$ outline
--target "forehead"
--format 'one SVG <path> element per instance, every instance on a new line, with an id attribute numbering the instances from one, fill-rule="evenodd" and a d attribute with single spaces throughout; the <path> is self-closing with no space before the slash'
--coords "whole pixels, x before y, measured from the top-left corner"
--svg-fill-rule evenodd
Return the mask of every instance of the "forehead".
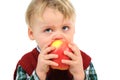
<path id="1" fill-rule="evenodd" d="M 67 24 L 72 24 L 74 21 L 74 19 L 71 15 L 71 18 L 65 18 L 62 13 L 57 10 L 49 8 L 46 8 L 42 16 L 41 16 L 37 14 L 35 15 L 33 21 L 37 22 L 38 23 L 47 24 L 52 25 L 55 24 L 53 25 Z"/>
<path id="2" fill-rule="evenodd" d="M 43 21 L 50 22 L 54 22 L 55 23 L 59 21 L 63 21 L 64 19 L 64 17 L 62 13 L 61 13 L 57 10 L 52 9 L 50 8 L 46 8 L 42 16 Z"/>

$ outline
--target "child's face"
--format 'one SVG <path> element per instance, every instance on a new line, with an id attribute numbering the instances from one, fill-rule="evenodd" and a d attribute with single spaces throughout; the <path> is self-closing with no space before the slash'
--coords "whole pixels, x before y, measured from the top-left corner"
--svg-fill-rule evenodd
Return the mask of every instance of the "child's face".
<path id="1" fill-rule="evenodd" d="M 43 48 L 45 44 L 48 44 L 49 45 L 53 40 L 58 39 L 63 39 L 69 41 L 67 42 L 72 42 L 73 40 L 73 38 L 75 30 L 75 21 L 72 19 L 64 19 L 63 15 L 58 11 L 50 8 L 46 8 L 43 14 L 43 20 L 40 19 L 39 16 L 34 16 L 34 18 L 32 18 L 32 27 L 29 27 L 28 30 L 28 34 L 30 38 L 30 39 L 35 40 L 36 40 L 37 43 L 40 48 Z"/>

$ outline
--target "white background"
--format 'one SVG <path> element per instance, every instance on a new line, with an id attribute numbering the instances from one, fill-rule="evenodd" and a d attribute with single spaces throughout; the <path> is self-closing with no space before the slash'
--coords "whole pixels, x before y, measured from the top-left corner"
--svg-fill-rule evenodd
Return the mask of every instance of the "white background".
<path id="1" fill-rule="evenodd" d="M 98 75 L 99 80 L 117 80 L 119 79 L 120 65 L 120 55 L 119 57 L 120 51 L 120 1 L 118 0 L 72 0 L 74 7 L 75 5 L 77 16 L 76 27 L 75 42 L 80 48 L 82 50 L 92 57 L 92 61 L 94 64 L 94 66 Z M 25 12 L 28 5 L 31 0 L 1 0 L 0 3 L 0 80 L 12 80 L 14 70 L 16 65 L 18 61 L 23 55 L 25 53 L 33 49 L 36 45 L 37 44 L 33 41 L 29 40 L 27 33 L 27 25 L 26 25 L 24 17 L 25 17 Z"/>

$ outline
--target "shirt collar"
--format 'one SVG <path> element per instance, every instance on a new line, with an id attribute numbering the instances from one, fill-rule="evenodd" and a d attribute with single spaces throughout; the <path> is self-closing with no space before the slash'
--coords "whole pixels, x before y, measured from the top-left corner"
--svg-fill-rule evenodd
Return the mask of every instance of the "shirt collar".
<path id="1" fill-rule="evenodd" d="M 37 49 L 39 53 L 40 51 L 40 49 L 38 45 L 37 45 L 36 49 Z"/>

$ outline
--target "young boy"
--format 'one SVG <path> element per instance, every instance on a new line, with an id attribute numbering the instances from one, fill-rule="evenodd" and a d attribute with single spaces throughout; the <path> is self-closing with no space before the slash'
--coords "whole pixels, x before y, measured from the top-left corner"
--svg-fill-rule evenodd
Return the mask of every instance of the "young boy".
<path id="1" fill-rule="evenodd" d="M 27 10 L 26 15 L 26 21 L 28 25 L 28 33 L 29 37 L 31 40 L 35 40 L 38 46 L 31 51 L 24 55 L 18 63 L 14 74 L 14 80 L 97 80 L 97 76 L 90 57 L 79 49 L 75 43 L 74 45 L 73 39 L 75 31 L 75 11 L 72 5 L 69 0 L 32 0 Z M 58 64 L 50 59 L 56 58 L 60 57 L 59 56 L 55 54 L 47 54 L 50 52 L 54 50 L 56 48 L 48 46 L 55 40 L 65 40 L 70 43 L 68 45 L 72 52 L 66 51 L 64 51 L 64 54 L 68 56 L 71 59 L 69 60 L 61 60 L 62 63 L 70 66 L 68 70 L 61 70 L 53 69 L 49 66 L 58 66 Z"/>

